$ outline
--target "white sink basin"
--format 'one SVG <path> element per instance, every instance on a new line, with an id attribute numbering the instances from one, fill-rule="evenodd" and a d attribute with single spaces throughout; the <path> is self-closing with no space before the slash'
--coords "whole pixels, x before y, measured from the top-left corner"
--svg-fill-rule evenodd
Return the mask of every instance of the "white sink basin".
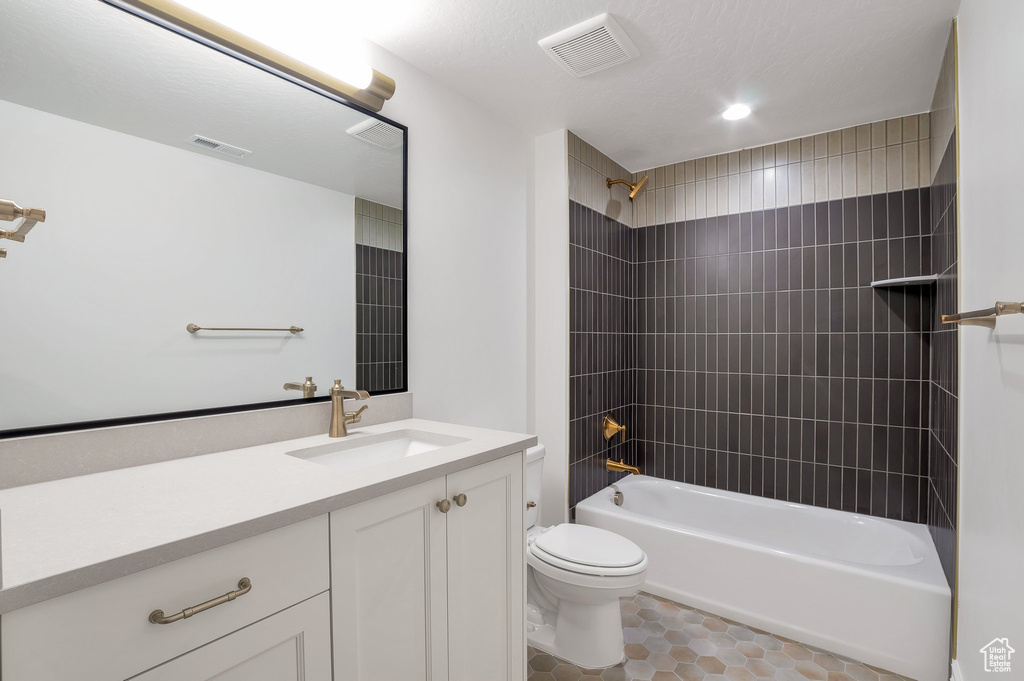
<path id="1" fill-rule="evenodd" d="M 467 439 L 448 435 L 414 430 L 402 430 L 386 433 L 370 435 L 354 433 L 336 442 L 286 453 L 291 456 L 303 459 L 340 471 L 349 471 L 362 469 L 413 456 L 467 441 Z"/>

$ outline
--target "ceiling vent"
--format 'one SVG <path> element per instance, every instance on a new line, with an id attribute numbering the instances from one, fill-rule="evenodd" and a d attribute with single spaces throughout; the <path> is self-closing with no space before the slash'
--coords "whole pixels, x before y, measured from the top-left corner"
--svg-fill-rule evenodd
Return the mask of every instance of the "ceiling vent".
<path id="1" fill-rule="evenodd" d="M 383 121 L 370 118 L 348 129 L 347 133 L 367 143 L 386 149 L 394 149 L 402 146 L 404 141 L 404 135 L 402 130 Z"/>
<path id="2" fill-rule="evenodd" d="M 539 46 L 563 68 L 575 77 L 586 76 L 626 62 L 639 56 L 639 52 L 634 44 L 610 14 L 605 13 L 576 25 L 539 41 Z"/>
<path id="3" fill-rule="evenodd" d="M 188 143 L 200 147 L 204 149 L 236 158 L 242 158 L 251 154 L 251 151 L 198 135 L 193 135 L 185 141 Z"/>

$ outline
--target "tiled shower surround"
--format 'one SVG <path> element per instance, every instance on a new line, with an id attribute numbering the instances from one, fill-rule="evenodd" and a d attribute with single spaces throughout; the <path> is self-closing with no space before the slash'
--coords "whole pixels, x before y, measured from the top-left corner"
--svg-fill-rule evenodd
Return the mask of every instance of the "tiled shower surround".
<path id="1" fill-rule="evenodd" d="M 718 196 L 726 195 L 710 217 L 708 205 L 687 200 L 686 169 L 702 167 L 707 178 L 710 158 L 673 166 L 685 181 L 677 186 L 682 219 L 633 230 L 603 215 L 599 186 L 582 169 L 599 165 L 600 153 L 570 134 L 571 198 L 589 195 L 588 207 L 570 202 L 571 352 L 570 505 L 595 492 L 616 477 L 603 471 L 605 457 L 623 458 L 655 476 L 792 501 L 919 522 L 928 518 L 930 484 L 928 474 L 931 334 L 934 317 L 934 285 L 884 289 L 871 288 L 873 280 L 932 273 L 932 197 L 919 165 L 928 161 L 927 116 L 914 116 L 822 135 L 770 147 L 785 149 L 810 154 L 810 161 L 776 166 L 779 176 L 814 182 L 814 153 L 823 154 L 825 184 L 789 186 L 783 207 L 781 195 L 736 201 L 741 173 L 752 173 L 738 153 L 723 155 L 726 170 L 716 183 Z M 627 444 L 606 445 L 599 434 L 601 416 L 610 409 L 629 427 Z M 883 168 L 879 192 L 857 190 L 858 131 L 866 130 L 868 188 Z M 843 181 L 843 148 L 851 151 L 853 185 Z M 829 158 L 837 160 L 840 185 L 829 184 Z M 875 168 L 871 176 L 873 155 L 894 163 Z M 630 219 L 642 225 L 646 218 L 636 209 Z M 763 176 L 766 147 L 759 158 Z"/>
<path id="2" fill-rule="evenodd" d="M 403 297 L 405 262 L 403 243 L 404 228 L 403 211 L 356 197 L 355 203 L 357 332 L 356 337 L 356 387 L 371 393 L 404 389 L 403 329 L 404 325 L 404 301 Z"/>

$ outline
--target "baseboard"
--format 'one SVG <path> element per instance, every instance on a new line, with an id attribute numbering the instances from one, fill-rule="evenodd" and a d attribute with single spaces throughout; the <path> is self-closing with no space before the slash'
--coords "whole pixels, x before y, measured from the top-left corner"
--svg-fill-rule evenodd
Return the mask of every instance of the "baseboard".
<path id="1" fill-rule="evenodd" d="M 951 681 L 963 681 L 962 673 L 957 660 L 953 659 L 951 663 Z"/>

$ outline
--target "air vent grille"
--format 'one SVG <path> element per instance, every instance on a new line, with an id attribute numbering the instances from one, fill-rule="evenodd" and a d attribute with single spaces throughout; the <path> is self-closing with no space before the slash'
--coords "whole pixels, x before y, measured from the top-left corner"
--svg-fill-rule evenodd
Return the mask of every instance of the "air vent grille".
<path id="1" fill-rule="evenodd" d="M 592 74 L 631 60 L 639 56 L 639 52 L 631 40 L 609 14 L 603 14 L 541 40 L 538 44 L 563 68 L 575 77 L 580 77 Z"/>
<path id="2" fill-rule="evenodd" d="M 252 153 L 248 150 L 198 135 L 194 135 L 186 140 L 186 142 L 204 149 L 236 158 L 242 158 Z"/>
<path id="3" fill-rule="evenodd" d="M 383 121 L 370 118 L 348 129 L 347 133 L 370 144 L 386 149 L 394 149 L 402 146 L 404 141 L 404 135 L 402 130 Z"/>

